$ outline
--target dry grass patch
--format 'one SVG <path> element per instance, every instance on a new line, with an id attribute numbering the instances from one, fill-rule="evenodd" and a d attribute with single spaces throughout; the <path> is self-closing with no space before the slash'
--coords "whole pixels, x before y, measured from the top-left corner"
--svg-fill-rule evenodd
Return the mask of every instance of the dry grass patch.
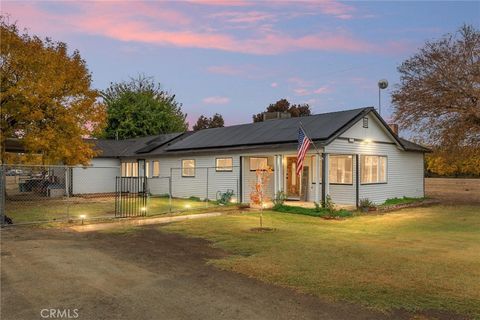
<path id="1" fill-rule="evenodd" d="M 214 245 L 230 252 L 231 256 L 210 261 L 217 266 L 258 278 L 267 282 L 295 288 L 301 291 L 332 299 L 342 299 L 383 310 L 404 308 L 411 311 L 440 310 L 476 316 L 480 315 L 480 208 L 473 206 L 438 206 L 426 208 L 406 209 L 394 214 L 357 217 L 342 221 L 327 221 L 318 218 L 281 213 L 265 212 L 265 225 L 278 229 L 272 233 L 253 233 L 248 230 L 258 225 L 258 216 L 253 213 L 220 217 L 177 223 L 161 228 L 168 230 L 209 239 Z"/>

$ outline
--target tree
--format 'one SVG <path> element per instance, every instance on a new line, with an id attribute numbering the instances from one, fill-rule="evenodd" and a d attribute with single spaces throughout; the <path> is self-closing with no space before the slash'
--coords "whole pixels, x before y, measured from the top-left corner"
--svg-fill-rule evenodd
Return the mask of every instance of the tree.
<path id="1" fill-rule="evenodd" d="M 201 115 L 198 119 L 196 123 L 193 127 L 193 130 L 196 131 L 209 128 L 213 128 L 224 127 L 224 121 L 222 115 L 215 113 L 212 117 L 208 118 L 205 116 Z"/>
<path id="2" fill-rule="evenodd" d="M 140 75 L 136 78 L 132 78 L 127 82 L 113 83 L 102 94 L 105 103 L 107 107 L 107 124 L 102 137 L 109 138 L 116 138 L 123 139 L 176 132 L 182 132 L 186 130 L 188 126 L 186 119 L 187 115 L 182 112 L 180 103 L 175 100 L 175 95 L 171 95 L 167 92 L 161 89 L 160 84 L 155 83 L 152 77 L 148 77 Z"/>
<path id="3" fill-rule="evenodd" d="M 271 104 L 266 108 L 266 112 L 287 112 L 291 114 L 291 117 L 300 117 L 313 115 L 312 114 L 309 104 L 298 104 L 291 105 L 287 99 L 281 99 L 273 104 Z M 253 122 L 263 122 L 263 112 L 253 115 Z"/>
<path id="4" fill-rule="evenodd" d="M 30 36 L 27 32 L 21 33 L 15 24 L 10 24 L 6 17 L 0 16 L 0 109 L 0 134 L 2 162 L 5 158 L 5 139 L 14 138 L 20 139 L 28 153 L 41 154 L 43 163 L 87 164 L 96 153 L 93 149 L 83 138 L 99 132 L 102 128 L 105 116 L 104 106 L 96 101 L 100 94 L 91 88 L 91 76 L 84 61 L 76 49 L 69 55 L 67 45 L 62 42 L 56 42 L 48 38 L 43 40 L 36 36 Z"/>
<path id="5" fill-rule="evenodd" d="M 400 83 L 392 95 L 392 101 L 395 109 L 394 118 L 402 127 L 411 130 L 419 141 L 431 146 L 434 151 L 429 157 L 438 159 L 427 162 L 428 169 L 440 174 L 447 174 L 460 170 L 458 159 L 462 159 L 462 163 L 469 159 L 469 163 L 474 163 L 480 154 L 480 32 L 472 26 L 464 25 L 454 34 L 449 34 L 436 41 L 426 43 L 417 54 L 403 62 L 398 68 L 400 75 Z M 441 166 L 440 163 L 455 165 L 456 169 L 451 166 Z M 480 167 L 476 165 L 476 174 L 480 174 Z"/>
<path id="6" fill-rule="evenodd" d="M 267 191 L 268 185 L 269 180 L 270 182 L 270 177 L 273 172 L 272 168 L 269 165 L 265 168 L 260 168 L 255 171 L 256 177 L 256 181 L 252 183 L 250 197 L 252 204 L 260 207 L 260 229 L 263 229 L 263 210 L 267 203 L 271 200 L 268 195 Z"/>

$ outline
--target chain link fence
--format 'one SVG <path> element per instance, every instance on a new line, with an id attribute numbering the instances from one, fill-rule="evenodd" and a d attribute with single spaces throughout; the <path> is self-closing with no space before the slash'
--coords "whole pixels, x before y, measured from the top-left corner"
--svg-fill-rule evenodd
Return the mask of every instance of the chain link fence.
<path id="1" fill-rule="evenodd" d="M 0 205 L 1 223 L 24 224 L 33 223 L 77 221 L 104 219 L 119 217 L 118 209 L 122 204 L 118 203 L 138 190 L 118 189 L 118 179 L 127 179 L 131 177 L 121 177 L 121 168 L 116 166 L 104 167 L 21 165 L 1 165 L 0 170 Z M 239 203 L 239 167 L 234 167 L 228 171 L 219 172 L 214 166 L 206 168 L 197 168 L 187 176 L 181 168 L 171 168 L 169 176 L 146 178 L 148 181 L 146 193 L 148 197 L 145 205 L 140 207 L 146 216 L 179 212 L 208 210 Z"/>

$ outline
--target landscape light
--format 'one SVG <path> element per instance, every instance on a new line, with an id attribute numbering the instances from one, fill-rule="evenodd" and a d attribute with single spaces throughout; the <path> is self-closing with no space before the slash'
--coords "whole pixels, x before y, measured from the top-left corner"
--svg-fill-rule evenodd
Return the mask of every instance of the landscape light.
<path id="1" fill-rule="evenodd" d="M 82 222 L 82 226 L 84 223 L 84 219 L 87 217 L 85 216 L 87 215 L 83 214 L 79 216 Z"/>
<path id="2" fill-rule="evenodd" d="M 186 204 L 185 207 L 186 208 L 188 209 L 192 207 L 191 206 L 190 204 Z"/>
<path id="3" fill-rule="evenodd" d="M 230 200 L 231 203 L 236 203 L 237 201 L 238 200 L 234 197 L 233 196 Z"/>
<path id="4" fill-rule="evenodd" d="M 141 211 L 144 212 L 148 209 L 145 207 L 141 207 Z"/>

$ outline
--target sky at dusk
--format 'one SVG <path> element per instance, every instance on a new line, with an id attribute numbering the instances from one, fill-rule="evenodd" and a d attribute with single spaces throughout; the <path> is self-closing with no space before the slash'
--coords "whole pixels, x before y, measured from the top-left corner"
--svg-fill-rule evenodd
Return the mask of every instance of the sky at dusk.
<path id="1" fill-rule="evenodd" d="M 1 12 L 10 14 L 10 19 L 33 34 L 66 42 L 71 50 L 78 49 L 86 61 L 93 78 L 93 87 L 104 90 L 112 82 L 125 80 L 140 73 L 154 77 L 167 90 L 175 94 L 192 126 L 200 114 L 210 116 L 216 112 L 223 114 L 227 125 L 250 122 L 253 114 L 262 111 L 271 103 L 286 97 L 291 103 L 310 103 L 314 113 L 318 113 L 378 105 L 377 80 L 387 78 L 391 86 L 383 92 L 383 116 L 388 119 L 390 112 L 390 93 L 399 78 L 395 67 L 415 52 L 427 40 L 433 40 L 446 33 L 455 32 L 464 22 L 480 28 L 480 2 L 401 2 L 277 1 L 248 1 L 192 0 L 169 2 L 137 1 L 126 2 L 112 1 L 93 2 L 81 1 L 49 2 L 1 1 Z"/>

